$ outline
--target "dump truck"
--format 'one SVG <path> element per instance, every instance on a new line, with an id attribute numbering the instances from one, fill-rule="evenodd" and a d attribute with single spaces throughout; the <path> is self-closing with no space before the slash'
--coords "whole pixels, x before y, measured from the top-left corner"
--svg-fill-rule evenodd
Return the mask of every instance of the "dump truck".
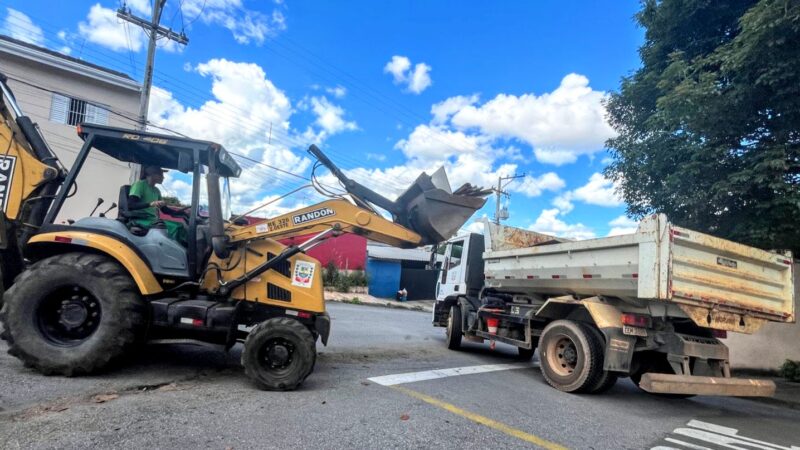
<path id="1" fill-rule="evenodd" d="M 289 390 L 298 387 L 311 373 L 316 359 L 316 340 L 327 345 L 331 323 L 325 308 L 320 263 L 303 252 L 329 238 L 347 232 L 398 247 L 411 248 L 449 239 L 484 202 L 487 191 L 466 185 L 452 192 L 444 170 L 422 175 L 394 202 L 350 179 L 314 145 L 308 150 L 319 166 L 326 166 L 342 184 L 344 192 L 321 187 L 312 173 L 312 183 L 328 200 L 250 225 L 238 218 L 224 219 L 220 180 L 239 177 L 242 171 L 231 153 L 217 143 L 177 136 L 88 124 L 79 125 L 76 130 L 83 142 L 70 169 L 63 167 L 32 120 L 21 111 L 1 74 L 0 115 L 0 263 L 3 292 L 0 322 L 9 353 L 42 373 L 72 376 L 96 372 L 119 360 L 133 348 L 147 342 L 207 343 L 224 350 L 243 342 L 242 363 L 248 376 L 262 389 Z M 81 167 L 92 152 L 100 152 L 119 161 L 163 168 L 187 174 L 191 181 L 191 203 L 187 208 L 161 210 L 183 222 L 188 239 L 184 244 L 170 238 L 164 226 L 137 227 L 135 209 L 130 208 L 127 180 L 121 180 L 118 217 L 78 217 L 66 224 L 54 223 L 66 199 L 79 189 Z M 283 246 L 277 239 L 310 234 L 314 236 L 299 245 Z M 201 212 L 202 199 L 208 202 L 207 214 Z"/>
<path id="2" fill-rule="evenodd" d="M 791 253 L 761 250 L 674 225 L 662 214 L 646 217 L 632 234 L 578 241 L 572 241 L 486 221 L 483 233 L 453 237 L 438 248 L 443 257 L 433 317 L 433 326 L 446 327 L 447 347 L 459 350 L 463 341 L 501 343 L 517 347 L 520 358 L 531 359 L 538 347 L 541 373 L 549 385 L 564 392 L 599 393 L 611 388 L 620 377 L 629 377 L 639 388 L 650 393 L 677 396 L 707 395 L 772 396 L 776 387 L 772 381 L 731 377 L 728 349 L 721 340 L 730 332 L 753 334 L 767 321 L 794 323 L 794 264 Z"/>

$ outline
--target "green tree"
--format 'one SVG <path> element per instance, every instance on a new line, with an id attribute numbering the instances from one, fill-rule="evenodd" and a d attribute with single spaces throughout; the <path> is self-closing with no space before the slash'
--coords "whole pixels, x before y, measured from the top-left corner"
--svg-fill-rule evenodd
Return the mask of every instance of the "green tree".
<path id="1" fill-rule="evenodd" d="M 644 44 L 640 49 L 642 67 L 622 80 L 619 92 L 612 93 L 607 103 L 609 121 L 619 134 L 607 143 L 613 159 L 605 175 L 619 183 L 630 215 L 637 218 L 662 211 L 678 224 L 763 248 L 788 248 L 800 254 L 800 0 L 646 0 L 635 18 L 646 31 Z"/>

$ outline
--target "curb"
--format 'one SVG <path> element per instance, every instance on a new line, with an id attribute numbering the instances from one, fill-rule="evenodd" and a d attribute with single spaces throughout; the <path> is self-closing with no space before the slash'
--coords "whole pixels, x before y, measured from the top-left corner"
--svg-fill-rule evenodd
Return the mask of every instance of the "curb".
<path id="1" fill-rule="evenodd" d="M 392 303 L 387 301 L 386 303 L 380 302 L 370 302 L 358 300 L 346 299 L 340 299 L 326 298 L 325 301 L 328 302 L 344 303 L 351 304 L 394 309 L 400 309 L 432 313 L 432 307 L 427 307 L 427 305 L 408 305 L 405 303 Z"/>

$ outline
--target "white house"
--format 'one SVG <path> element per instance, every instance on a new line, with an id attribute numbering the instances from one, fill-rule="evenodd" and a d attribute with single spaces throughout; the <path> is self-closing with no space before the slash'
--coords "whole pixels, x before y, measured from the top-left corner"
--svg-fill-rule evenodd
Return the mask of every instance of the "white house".
<path id="1" fill-rule="evenodd" d="M 38 124 L 46 140 L 64 166 L 70 168 L 83 142 L 76 134 L 76 125 L 85 122 L 130 128 L 135 128 L 141 86 L 127 75 L 44 48 L 0 35 L 0 72 L 6 75 L 22 111 Z M 120 185 L 129 184 L 132 172 L 128 164 L 111 159 L 95 151 L 86 162 L 77 181 L 77 191 L 65 204 L 57 220 L 86 217 L 96 205 L 99 196 L 106 201 L 98 211 L 104 210 L 117 200 Z"/>

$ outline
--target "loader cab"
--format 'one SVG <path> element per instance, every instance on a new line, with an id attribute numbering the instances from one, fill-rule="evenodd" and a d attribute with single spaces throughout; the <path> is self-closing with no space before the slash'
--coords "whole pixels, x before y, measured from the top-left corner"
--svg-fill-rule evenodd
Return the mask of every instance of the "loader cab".
<path id="1" fill-rule="evenodd" d="M 57 232 L 66 230 L 87 232 L 109 238 L 129 248 L 146 263 L 152 273 L 162 280 L 169 278 L 175 281 L 199 279 L 199 272 L 212 246 L 213 235 L 223 235 L 223 224 L 219 177 L 238 177 L 242 170 L 222 146 L 211 142 L 96 125 L 84 124 L 78 127 L 78 133 L 84 143 L 48 211 L 39 233 Z M 136 213 L 127 209 L 127 180 L 121 180 L 118 220 L 101 217 L 89 217 L 80 219 L 67 226 L 53 223 L 66 199 L 75 188 L 80 188 L 78 176 L 85 161 L 93 151 L 99 151 L 119 161 L 147 166 L 157 166 L 191 176 L 191 203 L 184 213 L 189 245 L 184 247 L 167 236 L 166 230 L 155 227 L 143 232 L 129 229 L 124 222 Z M 201 194 L 208 199 L 208 213 L 201 212 L 200 204 Z"/>

